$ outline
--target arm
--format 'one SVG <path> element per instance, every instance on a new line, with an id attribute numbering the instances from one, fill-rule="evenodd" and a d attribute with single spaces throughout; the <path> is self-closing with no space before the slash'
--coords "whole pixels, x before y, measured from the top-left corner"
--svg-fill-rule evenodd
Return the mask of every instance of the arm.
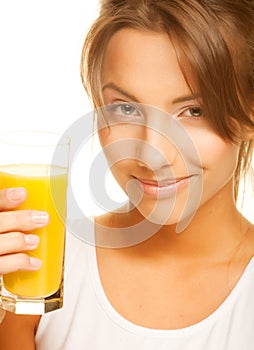
<path id="1" fill-rule="evenodd" d="M 6 312 L 6 316 L 0 325 L 0 349 L 9 350 L 16 350 L 20 349 L 29 350 L 35 350 L 35 336 L 38 325 L 41 316 L 21 315 L 16 315 L 12 313 Z"/>

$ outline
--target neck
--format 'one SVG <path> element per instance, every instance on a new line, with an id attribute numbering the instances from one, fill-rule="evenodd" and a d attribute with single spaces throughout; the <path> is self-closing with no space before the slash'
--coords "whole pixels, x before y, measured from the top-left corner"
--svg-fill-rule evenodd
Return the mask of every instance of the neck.
<path id="1" fill-rule="evenodd" d="M 175 233 L 176 225 L 165 225 L 150 239 L 134 247 L 133 252 L 137 251 L 138 253 L 156 257 L 156 258 L 169 257 L 176 259 L 193 260 L 226 260 L 238 250 L 245 238 L 250 225 L 237 210 L 233 197 L 233 182 L 230 182 L 211 199 L 200 207 L 192 221 L 184 231 L 180 233 Z"/>

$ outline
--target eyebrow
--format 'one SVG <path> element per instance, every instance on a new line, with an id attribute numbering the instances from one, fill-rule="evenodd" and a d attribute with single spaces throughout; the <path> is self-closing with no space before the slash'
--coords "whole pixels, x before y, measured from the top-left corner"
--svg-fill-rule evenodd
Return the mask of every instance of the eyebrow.
<path id="1" fill-rule="evenodd" d="M 134 95 L 130 94 L 119 87 L 115 84 L 113 83 L 109 83 L 105 85 L 104 85 L 102 89 L 102 91 L 103 91 L 108 88 L 116 91 L 125 96 L 132 101 L 139 103 L 140 103 L 136 97 Z M 180 96 L 173 99 L 172 104 L 176 104 L 189 101 L 195 100 L 199 98 L 200 97 L 196 94 L 190 94 L 188 95 Z"/>
<path id="2" fill-rule="evenodd" d="M 135 102 L 139 103 L 139 102 L 134 95 L 132 95 L 128 93 L 113 83 L 109 83 L 104 86 L 103 85 L 102 91 L 103 91 L 107 88 L 112 89 L 127 97 L 129 99 Z"/>
<path id="3" fill-rule="evenodd" d="M 200 97 L 196 94 L 188 94 L 190 95 L 186 95 L 175 98 L 172 102 L 172 104 L 176 104 L 189 101 L 196 100 Z"/>

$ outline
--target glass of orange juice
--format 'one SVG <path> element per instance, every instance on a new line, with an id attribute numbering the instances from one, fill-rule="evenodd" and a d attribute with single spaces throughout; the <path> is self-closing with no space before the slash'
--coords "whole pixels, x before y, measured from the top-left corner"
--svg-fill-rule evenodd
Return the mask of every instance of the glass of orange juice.
<path id="1" fill-rule="evenodd" d="M 50 221 L 46 227 L 37 229 L 30 232 L 39 236 L 40 242 L 36 249 L 26 253 L 30 256 L 38 258 L 43 262 L 40 269 L 36 271 L 18 271 L 1 276 L 0 287 L 0 308 L 19 314 L 42 314 L 62 307 L 63 299 L 64 257 L 67 185 L 70 139 L 53 133 L 29 132 L 11 132 L 0 135 L 0 189 L 15 187 L 25 187 L 28 195 L 24 203 L 13 210 L 20 210 L 29 209 L 49 212 Z"/>

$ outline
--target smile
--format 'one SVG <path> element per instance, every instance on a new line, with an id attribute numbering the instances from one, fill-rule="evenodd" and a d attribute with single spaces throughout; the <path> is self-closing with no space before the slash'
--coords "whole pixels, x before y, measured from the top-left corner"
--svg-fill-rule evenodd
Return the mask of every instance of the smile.
<path id="1" fill-rule="evenodd" d="M 138 185 L 146 195 L 151 196 L 149 197 L 164 198 L 170 197 L 172 196 L 181 189 L 183 188 L 189 183 L 192 176 L 188 176 L 188 177 L 177 178 L 171 179 L 167 179 L 160 181 L 154 181 L 143 179 L 135 178 L 136 181 Z"/>

